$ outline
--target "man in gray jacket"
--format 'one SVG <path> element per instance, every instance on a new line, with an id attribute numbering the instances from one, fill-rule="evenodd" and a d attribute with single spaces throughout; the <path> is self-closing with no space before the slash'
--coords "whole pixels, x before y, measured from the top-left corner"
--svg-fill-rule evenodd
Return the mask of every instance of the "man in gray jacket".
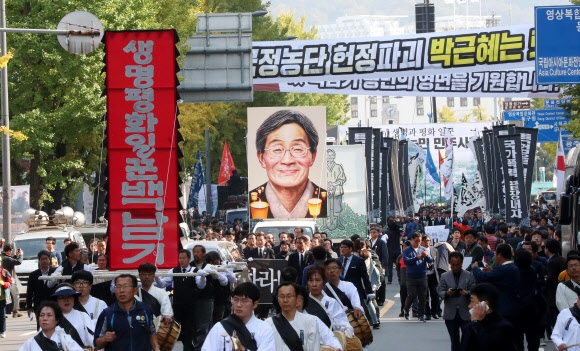
<path id="1" fill-rule="evenodd" d="M 464 325 L 470 321 L 469 304 L 470 304 L 469 291 L 475 284 L 474 276 L 462 268 L 463 262 L 463 255 L 458 252 L 451 252 L 449 255 L 449 261 L 451 270 L 442 274 L 438 288 L 438 293 L 440 297 L 444 299 L 444 309 L 443 316 L 451 341 L 451 351 L 460 351 L 460 331 Z"/>

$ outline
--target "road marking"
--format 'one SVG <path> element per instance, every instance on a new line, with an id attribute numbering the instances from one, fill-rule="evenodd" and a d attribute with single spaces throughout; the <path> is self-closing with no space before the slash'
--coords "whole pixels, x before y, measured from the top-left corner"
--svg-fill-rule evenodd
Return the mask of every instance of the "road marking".
<path id="1" fill-rule="evenodd" d="M 393 297 L 396 298 L 400 298 L 400 293 L 398 293 Z"/>
<path id="2" fill-rule="evenodd" d="M 25 334 L 20 334 L 20 336 L 26 336 L 30 335 L 35 334 L 38 332 L 36 331 L 31 331 L 33 332 L 23 333 Z"/>
<path id="3" fill-rule="evenodd" d="M 380 318 L 384 315 L 385 315 L 388 310 L 395 304 L 395 301 L 393 300 L 388 300 L 388 299 L 384 302 L 386 302 L 382 309 L 381 308 L 379 315 L 380 313 Z"/>

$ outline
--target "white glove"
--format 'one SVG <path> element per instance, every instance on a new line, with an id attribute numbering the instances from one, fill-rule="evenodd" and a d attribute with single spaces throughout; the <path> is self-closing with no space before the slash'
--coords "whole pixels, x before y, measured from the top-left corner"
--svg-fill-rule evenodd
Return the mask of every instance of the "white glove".
<path id="1" fill-rule="evenodd" d="M 215 279 L 217 279 L 218 275 L 218 272 L 216 267 L 212 265 L 208 265 L 205 270 L 206 270 L 207 273 L 211 273 L 209 274 Z"/>
<path id="2" fill-rule="evenodd" d="M 252 262 L 253 260 L 252 256 L 251 258 L 250 256 L 247 260 L 248 262 Z"/>
<path id="3" fill-rule="evenodd" d="M 199 269 L 196 273 L 204 275 L 209 274 L 209 271 L 206 269 Z"/>
<path id="4" fill-rule="evenodd" d="M 354 331 L 354 329 L 350 326 L 346 327 L 346 328 L 344 332 L 347 338 L 353 338 L 355 336 Z"/>
<path id="5" fill-rule="evenodd" d="M 375 294 L 369 294 L 368 293 L 367 298 L 369 301 L 374 299 L 375 298 Z"/>

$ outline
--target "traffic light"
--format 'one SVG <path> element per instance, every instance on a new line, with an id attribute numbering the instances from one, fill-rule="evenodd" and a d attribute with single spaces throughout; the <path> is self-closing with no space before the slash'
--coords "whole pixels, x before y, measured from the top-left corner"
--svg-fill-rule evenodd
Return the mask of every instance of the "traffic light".
<path id="1" fill-rule="evenodd" d="M 435 32 L 435 8 L 434 4 L 430 3 L 425 3 L 421 4 L 415 4 L 416 33 L 426 33 Z"/>

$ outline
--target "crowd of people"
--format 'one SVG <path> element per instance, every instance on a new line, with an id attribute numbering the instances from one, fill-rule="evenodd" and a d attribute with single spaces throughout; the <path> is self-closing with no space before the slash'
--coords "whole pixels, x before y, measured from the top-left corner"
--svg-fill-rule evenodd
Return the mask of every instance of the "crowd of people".
<path id="1" fill-rule="evenodd" d="M 271 304 L 260 303 L 260 288 L 252 283 L 238 283 L 232 270 L 218 271 L 211 267 L 221 264 L 219 253 L 206 251 L 202 241 L 191 250 L 179 250 L 179 266 L 162 273 L 151 263 L 142 263 L 136 275 L 122 274 L 113 279 L 95 278 L 95 271 L 107 269 L 107 239 L 96 240 L 88 252 L 83 252 L 77 243 L 67 241 L 64 252 L 54 252 L 55 238 L 46 238 L 46 249 L 38 253 L 39 268 L 29 275 L 26 308 L 29 316 L 35 313 L 39 333 L 22 345 L 21 350 L 45 350 L 91 348 L 110 350 L 158 348 L 156 326 L 179 322 L 184 350 L 232 350 L 235 343 L 247 349 L 282 350 L 344 349 L 346 339 L 358 339 L 363 347 L 364 338 L 354 334 L 351 320 L 365 318 L 373 329 L 380 329 L 379 309 L 385 302 L 385 287 L 398 278 L 401 302 L 400 319 L 424 321 L 443 318 L 448 331 L 452 350 L 524 350 L 524 339 L 528 350 L 538 350 L 545 339 L 551 339 L 559 350 L 573 350 L 580 341 L 580 298 L 580 252 L 573 250 L 562 256 L 558 224 L 553 209 L 532 208 L 531 227 L 519 228 L 506 225 L 497 218 L 485 222 L 481 210 L 470 210 L 460 217 L 443 208 L 425 205 L 414 217 L 389 219 L 385 224 L 370 224 L 368 236 L 355 235 L 335 243 L 322 231 L 307 236 L 299 226 L 291 233 L 279 233 L 276 241 L 272 233 L 249 233 L 247 223 L 236 223 L 229 229 L 218 220 L 211 221 L 201 217 L 191 219 L 193 238 L 200 240 L 225 240 L 236 244 L 241 258 L 248 261 L 274 259 L 287 260 Z M 5 337 L 5 305 L 18 306 L 18 293 L 10 293 L 14 267 L 22 262 L 23 252 L 14 252 L 11 244 L 4 244 L 0 280 L 0 336 Z M 436 240 L 425 234 L 428 226 L 444 226 L 449 232 L 448 241 Z M 40 277 L 66 275 L 65 281 Z M 22 315 L 15 307 L 11 315 L 16 318 Z"/>

